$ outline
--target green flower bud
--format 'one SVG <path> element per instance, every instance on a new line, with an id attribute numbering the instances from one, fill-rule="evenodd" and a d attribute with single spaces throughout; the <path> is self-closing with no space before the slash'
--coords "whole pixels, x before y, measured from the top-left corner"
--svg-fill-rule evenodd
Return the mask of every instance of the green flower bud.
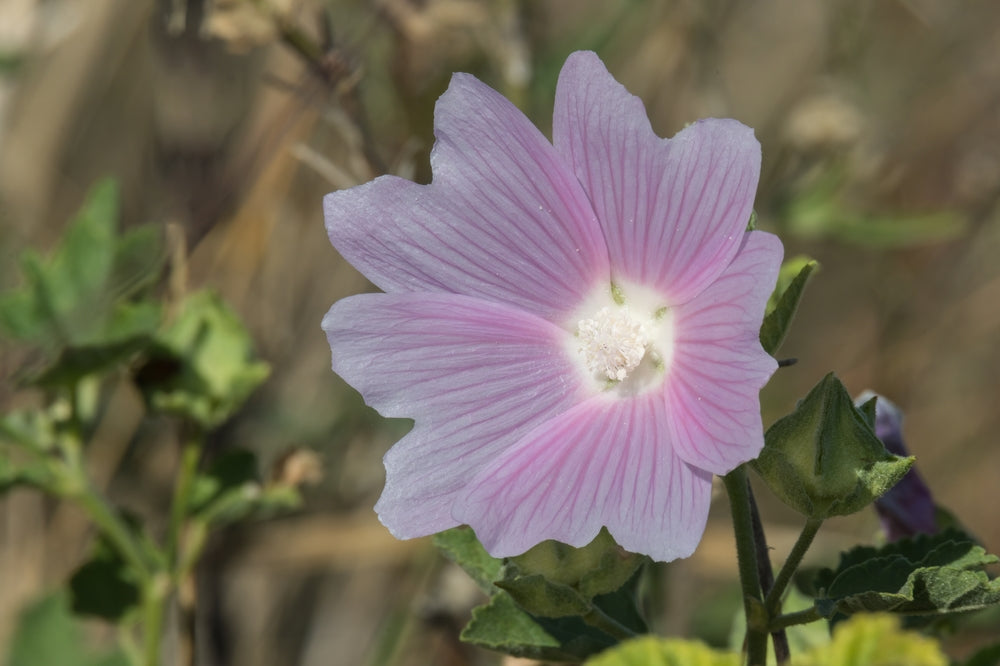
<path id="1" fill-rule="evenodd" d="M 908 471 L 914 459 L 890 454 L 873 431 L 873 415 L 859 410 L 840 381 L 831 372 L 796 407 L 793 412 L 776 422 L 766 433 L 764 450 L 752 466 L 781 500 L 809 518 L 821 519 L 836 515 L 846 515 L 859 511 L 895 485 Z"/>

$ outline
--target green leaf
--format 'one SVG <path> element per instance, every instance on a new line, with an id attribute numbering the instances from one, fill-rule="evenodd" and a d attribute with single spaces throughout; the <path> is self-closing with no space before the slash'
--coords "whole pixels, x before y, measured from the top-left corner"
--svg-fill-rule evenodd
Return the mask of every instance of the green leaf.
<path id="1" fill-rule="evenodd" d="M 506 560 L 496 585 L 504 589 L 524 608 L 536 616 L 559 617 L 570 615 L 582 615 L 588 612 L 593 598 L 619 589 L 629 581 L 647 559 L 642 556 L 627 552 L 616 543 L 606 529 L 602 529 L 592 542 L 580 549 L 552 540 L 543 542 L 521 555 Z"/>
<path id="2" fill-rule="evenodd" d="M 795 410 L 772 425 L 765 435 L 765 447 L 752 466 L 782 501 L 810 518 L 821 519 L 831 516 L 851 514 L 866 506 L 898 482 L 912 465 L 914 459 L 891 455 L 874 433 L 866 415 L 855 407 L 849 393 L 831 372 L 797 405 Z"/>
<path id="3" fill-rule="evenodd" d="M 939 211 L 924 213 L 911 213 L 883 214 L 852 210 L 843 200 L 842 193 L 847 183 L 847 170 L 843 168 L 832 168 L 813 181 L 791 201 L 783 215 L 790 231 L 806 238 L 833 238 L 841 241 L 878 249 L 905 248 L 941 242 L 960 237 L 967 228 L 967 220 L 957 212 Z"/>
<path id="4" fill-rule="evenodd" d="M 740 654 L 715 650 L 702 643 L 695 641 L 647 636 L 627 641 L 587 660 L 584 666 L 739 666 L 741 662 Z"/>
<path id="5" fill-rule="evenodd" d="M 55 443 L 57 435 L 54 421 L 49 411 L 41 410 L 16 410 L 0 416 L 0 442 L 5 442 L 33 453 L 47 453 Z"/>
<path id="6" fill-rule="evenodd" d="M 837 625 L 830 644 L 815 648 L 809 652 L 793 657 L 792 664 L 796 666 L 901 666 L 948 666 L 948 661 L 937 642 L 914 632 L 901 630 L 898 618 L 888 615 L 866 615 L 857 616 Z"/>
<path id="7" fill-rule="evenodd" d="M 7 654 L 6 666 L 33 666 L 48 665 L 71 666 L 129 666 L 129 661 L 120 651 L 110 651 L 98 652 L 89 647 L 81 627 L 71 615 L 66 592 L 59 592 L 39 600 L 24 611 L 21 615 Z"/>
<path id="8" fill-rule="evenodd" d="M 140 600 L 140 591 L 124 562 L 106 541 L 98 540 L 93 557 L 76 570 L 69 582 L 69 587 L 73 612 L 80 615 L 90 615 L 116 622 L 138 607 Z"/>
<path id="9" fill-rule="evenodd" d="M 24 279 L 21 287 L 0 295 L 0 329 L 12 337 L 41 348 L 46 357 L 45 366 L 20 379 L 29 383 L 48 385 L 74 381 L 85 375 L 120 363 L 140 349 L 160 323 L 160 309 L 155 303 L 134 299 L 154 282 L 164 264 L 159 230 L 153 227 L 142 227 L 117 236 L 118 194 L 114 180 L 105 180 L 94 186 L 74 220 L 67 226 L 60 244 L 45 262 L 33 251 L 26 251 L 20 258 Z"/>
<path id="10" fill-rule="evenodd" d="M 811 275 L 818 267 L 818 263 L 808 257 L 798 256 L 785 262 L 780 269 L 776 287 L 769 300 L 760 332 L 760 339 L 763 349 L 773 355 L 780 347 L 786 336 Z"/>
<path id="11" fill-rule="evenodd" d="M 252 515 L 257 517 L 298 507 L 301 502 L 301 496 L 295 487 L 283 484 L 262 485 L 259 475 L 257 457 L 253 452 L 243 449 L 233 449 L 218 457 L 209 468 L 195 477 L 188 501 L 188 511 L 209 525 L 216 526 L 237 522 Z"/>
<path id="12" fill-rule="evenodd" d="M 17 486 L 27 486 L 45 489 L 53 485 L 54 479 L 52 471 L 46 463 L 45 458 L 56 437 L 53 422 L 48 413 L 38 410 L 13 411 L 0 417 L 0 495 Z"/>
<path id="13" fill-rule="evenodd" d="M 537 616 L 553 618 L 569 616 L 583 616 L 591 609 L 591 602 L 571 586 L 552 581 L 539 573 L 529 575 L 516 575 L 497 581 L 496 585 L 507 592 L 520 606 Z"/>
<path id="14" fill-rule="evenodd" d="M 602 528 L 593 541 L 580 549 L 552 540 L 542 542 L 521 555 L 509 558 L 503 574 L 506 581 L 521 576 L 540 574 L 554 582 L 572 587 L 587 599 L 616 590 L 625 584 L 648 558 L 626 551 L 617 544 L 606 529 Z"/>
<path id="15" fill-rule="evenodd" d="M 840 563 L 836 570 L 823 570 L 816 577 L 815 586 L 820 592 L 816 600 L 817 609 L 827 618 L 864 611 L 878 611 L 909 615 L 935 615 L 976 610 L 1000 603 L 1000 580 L 990 580 L 983 568 L 1000 561 L 996 556 L 988 554 L 968 536 L 952 529 L 941 534 L 897 541 L 882 548 L 859 547 L 842 554 Z"/>
<path id="16" fill-rule="evenodd" d="M 253 452 L 243 449 L 233 449 L 219 456 L 206 471 L 198 474 L 194 481 L 189 501 L 189 511 L 207 518 L 211 523 L 234 522 L 241 519 L 254 511 L 261 494 L 261 487 L 256 456 Z"/>
<path id="17" fill-rule="evenodd" d="M 191 295 L 185 300 L 175 321 L 157 337 L 157 345 L 146 364 L 138 372 L 137 381 L 151 408 L 185 417 L 207 429 L 220 425 L 235 412 L 269 373 L 268 365 L 254 359 L 252 340 L 239 318 L 211 291 L 202 291 Z"/>
<path id="18" fill-rule="evenodd" d="M 549 661 L 561 661 L 578 662 L 614 644 L 614 639 L 588 626 L 579 617 L 568 617 L 555 619 L 535 618 L 519 607 L 506 592 L 497 592 L 488 603 L 473 610 L 472 619 L 460 636 L 461 640 L 489 649 L 521 657 Z"/>
<path id="19" fill-rule="evenodd" d="M 967 661 L 961 662 L 960 666 L 1000 666 L 1000 643 L 995 643 L 979 650 L 971 657 Z"/>
<path id="20" fill-rule="evenodd" d="M 489 595 L 495 594 L 499 589 L 492 583 L 499 578 L 501 569 L 503 565 L 502 560 L 490 556 L 485 550 L 472 529 L 465 527 L 460 527 L 447 530 L 434 535 L 433 540 L 434 545 L 449 559 L 457 564 L 468 573 L 481 589 Z"/>
<path id="21" fill-rule="evenodd" d="M 11 459 L 4 450 L 0 448 L 0 495 L 16 487 L 23 486 L 46 489 L 53 485 L 55 481 L 50 471 L 43 463 L 37 462 L 18 464 Z"/>

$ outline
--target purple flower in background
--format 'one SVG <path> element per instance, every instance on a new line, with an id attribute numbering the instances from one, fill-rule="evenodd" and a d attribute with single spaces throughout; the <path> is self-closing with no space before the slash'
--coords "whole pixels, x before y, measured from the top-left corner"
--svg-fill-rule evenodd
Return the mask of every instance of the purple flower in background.
<path id="1" fill-rule="evenodd" d="M 937 533 L 936 508 L 930 491 L 914 465 L 898 483 L 882 496 L 875 500 L 875 507 L 888 541 L 892 542 L 919 534 L 932 534 Z M 855 400 L 858 407 L 873 398 L 877 398 L 876 407 L 875 433 L 890 453 L 901 456 L 910 456 L 902 436 L 903 413 L 893 402 L 871 391 L 865 391 Z"/>
<path id="2" fill-rule="evenodd" d="M 468 523 L 493 556 L 515 555 L 548 538 L 583 546 L 605 525 L 622 547 L 663 561 L 690 555 L 703 535 L 713 478 L 758 455 L 763 443 L 758 393 L 777 367 L 757 341 L 766 301 L 774 286 L 783 250 L 775 235 L 746 230 L 760 170 L 760 147 L 750 129 L 733 120 L 700 120 L 666 141 L 653 134 L 642 103 L 614 80 L 593 52 L 570 55 L 558 79 L 552 144 L 508 100 L 470 75 L 457 73 L 436 106 L 432 184 L 424 186 L 391 176 L 326 196 L 324 206 L 329 238 L 343 256 L 386 293 L 352 296 L 336 303 L 322 322 L 332 349 L 333 368 L 384 416 L 414 418 L 414 429 L 384 456 L 388 481 L 376 508 L 382 522 L 399 538 L 417 537 Z"/>

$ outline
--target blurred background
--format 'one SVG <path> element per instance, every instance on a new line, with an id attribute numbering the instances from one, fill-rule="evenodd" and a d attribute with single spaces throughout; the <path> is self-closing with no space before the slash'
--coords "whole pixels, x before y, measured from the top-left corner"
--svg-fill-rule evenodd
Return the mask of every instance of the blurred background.
<path id="1" fill-rule="evenodd" d="M 835 370 L 853 394 L 872 387 L 906 411 L 905 435 L 932 492 L 993 552 L 1000 551 L 1000 525 L 994 505 L 1000 471 L 1000 59 L 1000 4 L 982 0 L 313 0 L 6 0 L 0 3 L 0 287 L 17 284 L 17 254 L 26 247 L 51 248 L 92 183 L 109 174 L 122 186 L 124 226 L 150 221 L 164 226 L 185 288 L 213 285 L 243 317 L 273 374 L 239 414 L 212 435 L 210 456 L 236 445 L 251 447 L 269 464 L 294 445 L 318 452 L 324 480 L 308 490 L 305 509 L 293 515 L 228 530 L 214 537 L 199 573 L 199 654 L 204 665 L 497 664 L 500 657 L 458 643 L 457 636 L 480 592 L 424 540 L 397 542 L 378 524 L 372 508 L 384 481 L 380 458 L 410 423 L 382 420 L 331 372 L 320 320 L 334 300 L 372 287 L 330 248 L 323 228 L 321 196 L 388 172 L 428 182 L 433 106 L 454 71 L 472 72 L 515 102 L 548 134 L 557 73 L 568 53 L 596 49 L 615 76 L 646 103 L 655 131 L 666 137 L 701 116 L 734 117 L 755 128 L 764 150 L 763 176 L 756 204 L 760 227 L 782 234 L 788 256 L 807 253 L 822 263 L 780 355 L 799 363 L 778 373 L 764 392 L 765 425 L 783 415 L 828 371 Z M 24 604 L 63 581 L 86 553 L 91 532 L 80 514 L 32 491 L 17 491 L 0 501 L 0 648 Z M 93 474 L 112 498 L 156 523 L 165 513 L 178 456 L 169 423 L 144 421 L 141 397 L 124 380 L 108 387 L 106 416 L 91 450 Z M 660 631 L 726 642 L 735 601 L 735 560 L 726 506 L 716 503 L 705 539 L 693 558 L 660 568 L 653 591 Z M 834 564 L 838 549 L 879 538 L 875 515 L 866 512 L 827 524 L 807 562 Z M 784 558 L 802 523 L 761 488 L 758 492 L 777 562 Z M 0 347 L 0 377 L 8 378 L 24 360 L 16 347 Z M 3 409 L 34 400 L 4 380 L 0 395 Z"/>

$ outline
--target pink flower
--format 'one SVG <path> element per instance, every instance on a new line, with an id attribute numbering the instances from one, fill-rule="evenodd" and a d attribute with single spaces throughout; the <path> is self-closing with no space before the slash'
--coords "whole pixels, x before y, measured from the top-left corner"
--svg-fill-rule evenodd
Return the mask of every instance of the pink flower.
<path id="1" fill-rule="evenodd" d="M 713 474 L 723 474 L 758 455 L 763 443 L 758 394 L 777 366 L 757 342 L 766 300 L 774 286 L 783 250 L 776 236 L 746 229 L 759 176 L 761 150 L 750 129 L 733 120 L 703 120 L 665 141 L 653 134 L 642 104 L 611 77 L 595 53 L 571 54 L 561 73 L 556 94 L 552 144 L 509 101 L 470 75 L 457 73 L 436 106 L 432 185 L 423 186 L 390 176 L 325 197 L 328 236 L 341 254 L 386 293 L 352 296 L 336 303 L 322 322 L 332 348 L 333 368 L 384 416 L 414 418 L 414 429 L 386 454 L 387 484 L 376 509 L 382 522 L 399 538 L 412 538 L 468 523 L 493 556 L 515 555 L 548 538 L 582 547 L 605 526 L 624 548 L 664 561 L 692 554 L 705 528 Z"/>

